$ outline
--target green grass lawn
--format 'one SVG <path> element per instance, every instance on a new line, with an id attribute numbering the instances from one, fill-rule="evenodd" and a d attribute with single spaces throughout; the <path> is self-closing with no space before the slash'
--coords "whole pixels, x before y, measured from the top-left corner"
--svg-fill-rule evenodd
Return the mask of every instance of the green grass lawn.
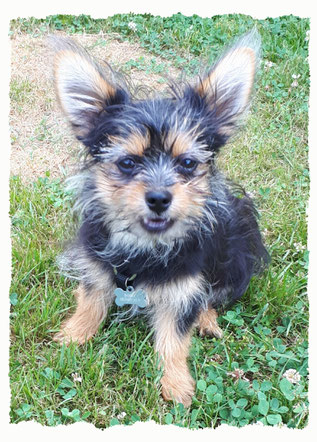
<path id="1" fill-rule="evenodd" d="M 53 16 L 43 19 L 18 19 L 11 23 L 11 33 L 28 33 L 36 37 L 52 30 L 65 30 L 71 34 L 81 32 L 116 32 L 119 40 L 127 39 L 138 43 L 154 57 L 148 66 L 142 59 L 135 59 L 123 66 L 125 71 L 136 69 L 165 74 L 169 66 L 185 69 L 188 76 L 198 72 L 202 60 L 211 60 L 230 39 L 248 30 L 256 23 L 263 40 L 262 58 L 252 110 L 246 126 L 232 143 L 223 149 L 219 163 L 229 177 L 245 186 L 254 197 L 261 215 L 260 222 L 272 259 L 271 265 L 261 278 L 253 280 L 245 296 L 218 320 L 225 333 L 221 340 L 193 336 L 189 364 L 198 386 L 191 408 L 164 402 L 160 395 L 160 374 L 152 346 L 152 333 L 141 318 L 118 323 L 114 314 L 110 315 L 96 337 L 82 347 L 75 346 L 61 347 L 52 341 L 52 334 L 59 330 L 61 322 L 74 305 L 72 291 L 76 284 L 60 276 L 55 261 L 70 228 L 71 196 L 65 192 L 62 181 L 46 176 L 24 185 L 18 175 L 11 178 L 12 255 L 10 376 L 11 382 L 11 423 L 33 419 L 47 426 L 72 423 L 83 420 L 102 428 L 117 424 L 131 424 L 137 421 L 153 420 L 161 424 L 171 424 L 192 428 L 214 427 L 223 423 L 242 426 L 259 421 L 266 425 L 286 425 L 293 428 L 303 428 L 308 422 L 308 340 L 308 313 L 307 280 L 308 261 L 306 211 L 309 188 L 308 153 L 308 102 L 309 86 L 308 39 L 309 21 L 291 16 L 260 20 L 240 15 L 217 16 L 212 18 L 188 17 L 178 14 L 168 18 L 129 14 L 116 16 L 103 20 L 93 20 L 89 17 Z M 290 369 L 295 370 L 295 378 L 290 378 Z M 165 61 L 158 64 L 156 56 Z M 14 99 L 20 99 L 13 89 Z"/>

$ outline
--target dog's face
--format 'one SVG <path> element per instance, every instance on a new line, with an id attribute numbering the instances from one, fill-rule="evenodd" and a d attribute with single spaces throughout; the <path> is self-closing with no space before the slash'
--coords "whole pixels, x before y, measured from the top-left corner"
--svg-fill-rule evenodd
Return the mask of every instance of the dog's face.
<path id="1" fill-rule="evenodd" d="M 258 42 L 254 32 L 242 39 L 220 59 L 212 69 L 192 86 L 186 85 L 181 92 L 171 94 L 171 98 L 160 98 L 148 100 L 133 100 L 125 87 L 117 85 L 109 69 L 101 68 L 84 50 L 68 40 L 58 41 L 54 68 L 55 84 L 59 101 L 77 136 L 87 147 L 94 165 L 90 166 L 93 175 L 95 198 L 103 209 L 103 217 L 111 232 L 136 237 L 145 242 L 160 241 L 167 243 L 183 236 L 206 216 L 206 203 L 209 198 L 217 200 L 217 185 L 213 182 L 214 170 L 213 161 L 214 155 L 233 133 L 238 121 L 247 108 L 253 84 L 257 61 Z"/>
<path id="2" fill-rule="evenodd" d="M 166 240 L 183 236 L 196 219 L 202 217 L 205 200 L 209 194 L 208 183 L 208 168 L 207 161 L 210 156 L 209 152 L 203 148 L 203 144 L 198 142 L 195 136 L 179 132 L 174 133 L 172 126 L 168 127 L 170 119 L 177 118 L 178 111 L 176 103 L 163 104 L 158 101 L 141 103 L 135 106 L 131 105 L 122 114 L 123 122 L 134 112 L 140 115 L 140 121 L 136 120 L 131 131 L 124 136 L 115 136 L 108 138 L 107 147 L 102 160 L 96 169 L 96 180 L 98 191 L 102 200 L 107 208 L 107 220 L 112 226 L 112 230 L 124 230 L 141 237 L 148 237 L 151 241 L 154 236 Z M 160 130 L 154 127 L 152 119 L 147 113 L 149 106 L 154 114 L 160 115 Z"/>
<path id="3" fill-rule="evenodd" d="M 154 237 L 166 241 L 183 236 L 196 220 L 203 216 L 205 201 L 209 194 L 208 177 L 212 153 L 207 147 L 199 132 L 201 128 L 193 126 L 192 111 L 185 107 L 183 100 L 154 100 L 125 104 L 115 117 L 110 117 L 116 119 L 116 132 L 101 139 L 100 158 L 96 168 L 95 177 L 100 198 L 107 208 L 106 213 L 107 223 L 111 225 L 113 231 L 125 231 L 151 241 Z M 186 121 L 185 113 L 189 114 Z"/>

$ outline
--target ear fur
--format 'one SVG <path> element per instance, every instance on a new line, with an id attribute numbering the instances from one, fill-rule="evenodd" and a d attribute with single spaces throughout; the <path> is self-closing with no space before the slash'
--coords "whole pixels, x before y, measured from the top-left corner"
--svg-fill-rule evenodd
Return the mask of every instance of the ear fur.
<path id="1" fill-rule="evenodd" d="M 49 43 L 55 52 L 53 70 L 56 93 L 61 107 L 72 126 L 78 138 L 84 138 L 93 128 L 97 118 L 107 105 L 112 104 L 123 99 L 124 93 L 118 94 L 119 89 L 113 84 L 115 84 L 111 70 L 102 69 L 86 51 L 72 40 L 68 38 L 63 38 L 51 36 Z"/>
<path id="2" fill-rule="evenodd" d="M 206 101 L 215 119 L 219 134 L 227 138 L 233 134 L 238 122 L 248 108 L 255 77 L 256 70 L 259 62 L 260 40 L 260 36 L 255 28 L 238 40 L 236 44 L 229 49 L 224 54 L 213 67 L 209 71 L 205 77 L 201 78 L 195 88 L 200 97 Z"/>

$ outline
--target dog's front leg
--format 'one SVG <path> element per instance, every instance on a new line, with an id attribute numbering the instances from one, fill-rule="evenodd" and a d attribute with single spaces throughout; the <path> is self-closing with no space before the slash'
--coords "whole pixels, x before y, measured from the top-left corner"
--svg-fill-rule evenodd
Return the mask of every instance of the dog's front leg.
<path id="1" fill-rule="evenodd" d="M 77 308 L 73 315 L 63 323 L 60 331 L 54 336 L 54 340 L 58 342 L 68 344 L 71 342 L 77 342 L 78 344 L 82 344 L 91 338 L 97 331 L 101 323 L 106 317 L 109 305 L 111 304 L 114 296 L 112 295 L 113 290 L 97 288 L 95 287 L 86 287 L 81 283 L 75 293 L 75 297 L 77 302 Z"/>
<path id="2" fill-rule="evenodd" d="M 191 375 L 187 364 L 187 360 L 191 339 L 191 333 L 192 327 L 189 327 L 187 331 L 183 333 L 178 329 L 177 318 L 174 314 L 163 308 L 156 312 L 154 323 L 155 335 L 155 349 L 158 354 L 161 364 L 163 364 L 163 376 L 161 380 L 162 388 L 162 395 L 165 400 L 174 400 L 182 404 L 186 407 L 190 405 L 195 389 L 195 383 Z"/>

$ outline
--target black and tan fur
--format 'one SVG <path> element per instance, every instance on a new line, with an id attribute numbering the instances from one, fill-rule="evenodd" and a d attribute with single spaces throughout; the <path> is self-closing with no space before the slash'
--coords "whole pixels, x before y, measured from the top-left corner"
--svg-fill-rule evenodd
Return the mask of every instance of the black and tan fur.
<path id="1" fill-rule="evenodd" d="M 173 84 L 170 89 L 170 96 L 145 100 L 133 99 L 125 85 L 119 81 L 109 67 L 98 65 L 86 51 L 68 39 L 54 39 L 55 54 L 54 73 L 56 91 L 59 102 L 77 137 L 86 147 L 86 159 L 82 170 L 73 180 L 77 192 L 75 207 L 81 219 L 77 237 L 60 260 L 62 268 L 80 281 L 76 293 L 77 309 L 54 338 L 58 341 L 83 343 L 95 334 L 113 302 L 119 275 L 137 290 L 144 289 L 148 303 L 144 310 L 155 333 L 155 348 L 163 365 L 162 392 L 165 399 L 173 399 L 188 406 L 195 391 L 195 384 L 187 364 L 192 331 L 197 325 L 201 335 L 223 336 L 217 322 L 217 308 L 230 304 L 243 295 L 253 274 L 257 273 L 267 261 L 267 253 L 262 243 L 252 202 L 242 189 L 228 182 L 215 167 L 215 155 L 233 134 L 248 108 L 258 61 L 259 37 L 254 30 L 241 39 L 219 59 L 215 65 L 193 83 L 180 86 Z"/>

